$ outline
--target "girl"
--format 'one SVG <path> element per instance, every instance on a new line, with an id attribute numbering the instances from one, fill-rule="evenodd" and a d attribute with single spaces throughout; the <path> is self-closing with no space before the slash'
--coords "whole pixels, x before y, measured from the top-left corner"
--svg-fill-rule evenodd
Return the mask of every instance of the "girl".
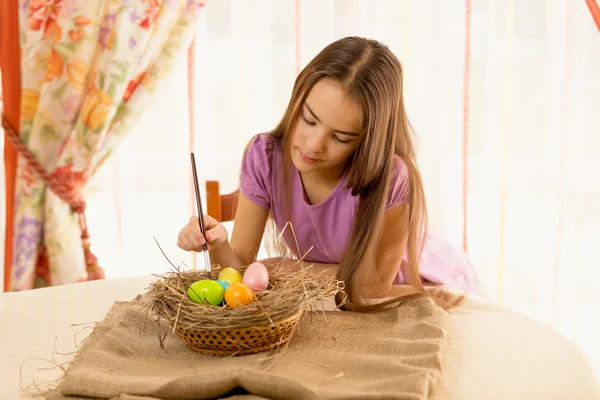
<path id="1" fill-rule="evenodd" d="M 187 251 L 201 251 L 205 240 L 210 247 L 211 263 L 236 267 L 249 264 L 255 260 L 269 217 L 283 234 L 287 246 L 297 258 L 305 257 L 315 271 L 326 271 L 344 282 L 348 308 L 365 309 L 373 299 L 388 299 L 377 303 L 379 307 L 411 296 L 426 293 L 423 282 L 446 285 L 464 291 L 472 291 L 475 273 L 465 254 L 442 240 L 426 234 L 426 207 L 423 187 L 416 161 L 414 145 L 403 102 L 401 65 L 391 51 L 380 42 L 349 36 L 330 44 L 317 55 L 297 77 L 290 102 L 281 121 L 272 132 L 258 135 L 250 141 L 243 156 L 239 198 L 231 240 L 223 226 L 210 216 L 205 216 L 206 236 L 201 234 L 197 217 L 193 217 L 178 235 L 178 246 Z M 452 296 L 447 293 L 429 289 L 437 303 L 448 307 Z M 297 261 L 287 257 L 267 260 L 269 265 L 278 262 L 290 268 L 299 268 Z M 289 223 L 294 229 L 284 228 Z"/>

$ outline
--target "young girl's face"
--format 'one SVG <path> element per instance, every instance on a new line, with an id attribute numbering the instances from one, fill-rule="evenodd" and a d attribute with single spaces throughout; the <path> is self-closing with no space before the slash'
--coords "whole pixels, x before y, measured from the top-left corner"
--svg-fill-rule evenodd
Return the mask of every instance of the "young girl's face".
<path id="1" fill-rule="evenodd" d="M 291 157 L 296 168 L 302 173 L 321 172 L 330 173 L 338 177 L 343 173 L 346 163 L 357 147 L 360 139 L 361 123 L 361 109 L 355 101 L 347 96 L 346 92 L 339 83 L 328 80 L 321 80 L 314 85 L 301 109 L 300 117 L 295 128 L 292 142 Z"/>

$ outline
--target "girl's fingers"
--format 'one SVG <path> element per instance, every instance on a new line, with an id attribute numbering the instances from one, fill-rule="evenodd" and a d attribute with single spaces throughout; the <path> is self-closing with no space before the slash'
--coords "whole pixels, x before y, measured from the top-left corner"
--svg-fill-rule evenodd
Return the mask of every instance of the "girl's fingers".
<path id="1" fill-rule="evenodd" d="M 178 240 L 178 246 L 185 250 L 203 251 L 203 246 L 208 243 L 219 243 L 224 236 L 222 227 L 218 221 L 208 215 L 205 215 L 205 225 L 206 231 L 204 236 L 202 235 L 199 223 L 199 220 L 197 216 L 192 216 L 186 226 L 180 233 Z M 207 248 L 211 248 L 207 244 Z M 225 234 L 225 241 L 226 239 L 226 232 Z"/>
<path id="2" fill-rule="evenodd" d="M 207 214 L 205 214 L 204 217 L 204 222 L 206 230 L 210 230 L 219 225 L 219 222 L 214 218 Z"/>
<path id="3" fill-rule="evenodd" d="M 186 251 L 190 251 L 193 250 L 193 244 L 189 241 L 185 235 L 181 234 L 180 233 L 178 240 L 178 246 L 181 248 Z"/>
<path id="4" fill-rule="evenodd" d="M 209 230 L 204 234 L 206 238 L 209 243 L 218 244 L 225 242 L 227 239 L 227 234 L 226 230 L 221 226 L 223 225 L 218 225 L 213 228 Z"/>
<path id="5" fill-rule="evenodd" d="M 198 217 L 192 217 L 189 222 L 187 227 L 187 231 L 191 234 L 197 237 L 201 236 L 201 232 L 199 224 Z"/>

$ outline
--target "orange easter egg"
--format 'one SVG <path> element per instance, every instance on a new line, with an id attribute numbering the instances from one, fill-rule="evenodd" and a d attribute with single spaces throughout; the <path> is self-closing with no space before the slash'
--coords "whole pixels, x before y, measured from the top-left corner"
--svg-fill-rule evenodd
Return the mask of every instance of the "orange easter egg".
<path id="1" fill-rule="evenodd" d="M 241 283 L 234 283 L 229 285 L 225 292 L 224 299 L 225 297 L 225 301 L 229 307 L 234 308 L 247 305 L 253 302 L 254 297 L 254 293 L 250 287 Z"/>

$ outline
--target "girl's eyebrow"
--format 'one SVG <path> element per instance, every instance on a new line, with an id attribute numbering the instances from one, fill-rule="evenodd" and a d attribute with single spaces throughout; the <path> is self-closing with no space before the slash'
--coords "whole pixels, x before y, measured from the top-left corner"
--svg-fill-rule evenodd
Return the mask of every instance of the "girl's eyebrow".
<path id="1" fill-rule="evenodd" d="M 304 105 L 312 115 L 318 122 L 321 122 L 317 115 L 314 113 L 310 107 L 307 102 L 304 102 Z M 334 129 L 334 131 L 335 131 L 342 134 L 352 136 L 358 136 L 358 133 L 341 131 L 341 130 Z"/>

